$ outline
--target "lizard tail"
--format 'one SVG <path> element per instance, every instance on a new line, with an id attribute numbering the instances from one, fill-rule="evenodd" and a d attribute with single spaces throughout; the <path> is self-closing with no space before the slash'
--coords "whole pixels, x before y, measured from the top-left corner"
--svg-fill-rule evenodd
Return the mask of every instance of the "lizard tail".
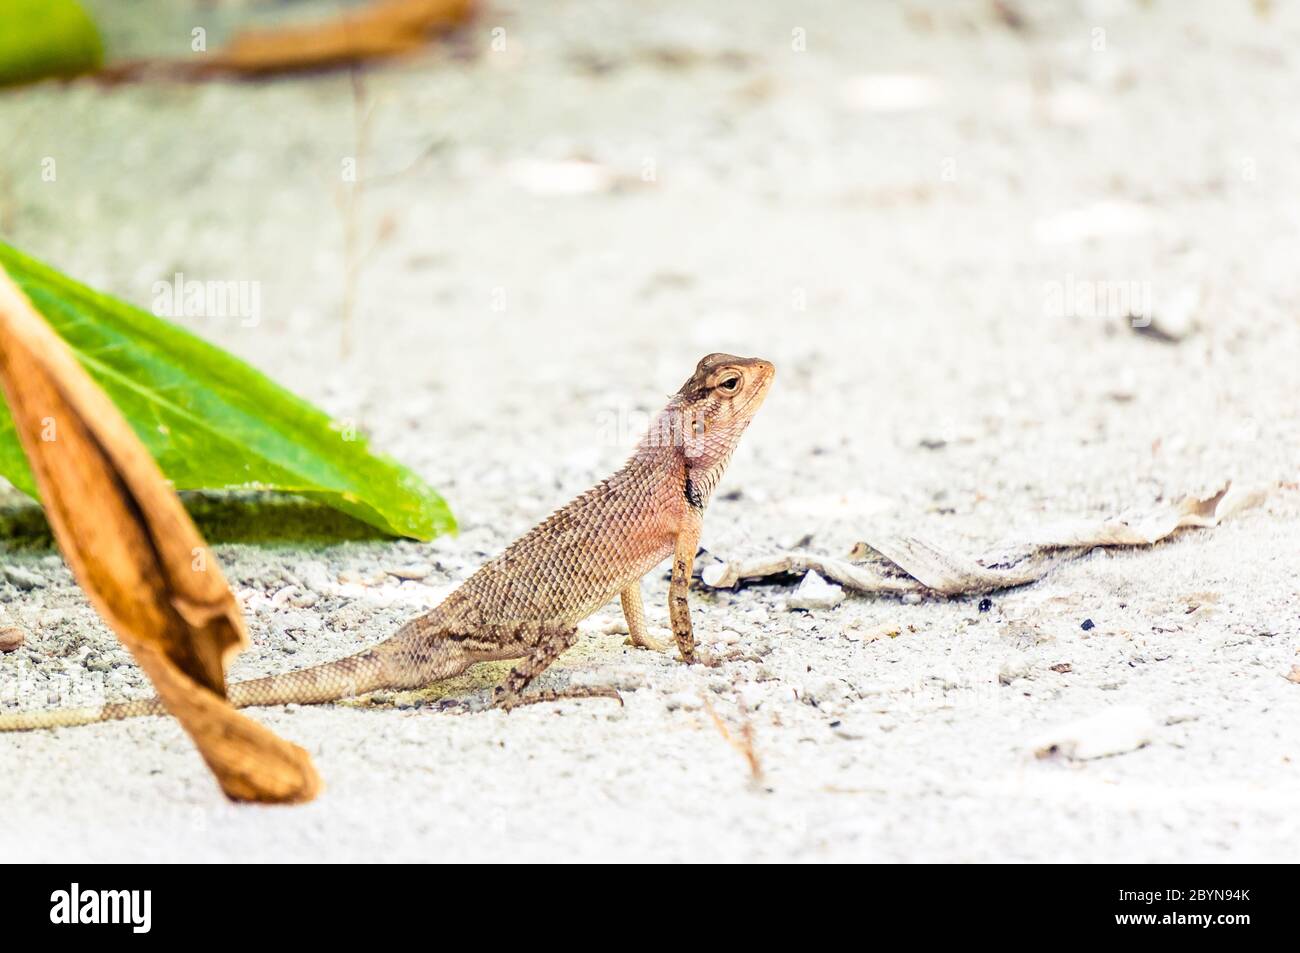
<path id="1" fill-rule="evenodd" d="M 419 673 L 412 641 L 428 624 L 422 620 L 414 620 L 385 641 L 357 654 L 309 668 L 237 683 L 228 686 L 228 701 L 235 708 L 328 702 L 364 694 L 382 688 L 396 687 Z M 8 732 L 81 725 L 169 713 L 159 698 L 154 697 L 109 704 L 100 707 L 57 709 L 0 714 L 0 732 Z"/>
<path id="2" fill-rule="evenodd" d="M 19 712 L 0 714 L 0 732 L 22 731 L 48 728 L 76 726 L 106 721 L 111 721 L 141 716 L 165 714 L 166 710 L 159 699 L 155 697 L 105 705 L 100 707 L 74 708 Z"/>

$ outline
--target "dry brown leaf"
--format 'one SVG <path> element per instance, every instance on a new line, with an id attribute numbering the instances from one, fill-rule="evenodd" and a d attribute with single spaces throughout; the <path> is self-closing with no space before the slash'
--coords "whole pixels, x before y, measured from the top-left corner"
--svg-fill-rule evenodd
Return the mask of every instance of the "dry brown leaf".
<path id="1" fill-rule="evenodd" d="M 983 593 L 1028 584 L 1041 578 L 1058 563 L 1074 559 L 1097 547 L 1154 545 L 1182 528 L 1213 528 L 1225 518 L 1261 502 L 1267 494 L 1262 489 L 1240 490 L 1227 486 L 1210 495 L 1185 497 L 1181 502 L 1125 518 L 1077 521 L 1046 529 L 1028 542 L 971 559 L 916 537 L 880 534 L 856 545 L 848 561 L 797 552 L 709 566 L 702 577 L 708 586 L 734 588 L 741 580 L 813 570 L 851 590 L 867 593 L 899 593 L 929 591 L 951 596 Z"/>
<path id="2" fill-rule="evenodd" d="M 239 608 L 217 565 L 177 497 L 123 417 L 8 276 L 0 268 L 0 376 L 14 423 L 35 477 L 53 533 L 76 578 L 92 602 L 153 681 L 162 700 L 190 734 L 229 797 L 244 800 L 290 801 L 311 799 L 321 786 L 307 753 L 238 714 L 225 701 L 225 666 L 248 642 Z"/>
<path id="3" fill-rule="evenodd" d="M 102 79 L 121 80 L 159 73 L 186 79 L 225 74 L 252 77 L 340 67 L 370 60 L 407 54 L 426 44 L 431 37 L 447 32 L 469 21 L 475 9 L 475 0 L 378 0 L 362 8 L 345 11 L 330 19 L 316 23 L 240 32 L 221 50 L 183 60 L 145 60 L 114 64 L 101 72 Z"/>
<path id="4" fill-rule="evenodd" d="M 756 784 L 763 780 L 763 770 L 754 745 L 754 733 L 752 723 L 742 708 L 742 712 L 746 717 L 738 736 L 734 735 L 712 705 L 708 698 L 702 695 L 701 700 L 704 708 L 715 727 L 726 742 L 744 757 L 749 768 L 751 781 Z"/>

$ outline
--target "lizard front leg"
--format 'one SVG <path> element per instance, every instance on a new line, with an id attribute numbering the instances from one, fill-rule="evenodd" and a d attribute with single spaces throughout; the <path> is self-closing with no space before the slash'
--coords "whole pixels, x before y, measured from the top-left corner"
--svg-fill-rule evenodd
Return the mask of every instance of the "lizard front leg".
<path id="1" fill-rule="evenodd" d="M 650 636 L 647 626 L 639 579 L 626 587 L 620 594 L 620 601 L 628 627 L 631 645 L 662 652 L 667 650 L 668 644 Z"/>
<path id="2" fill-rule="evenodd" d="M 695 664 L 698 660 L 690 615 L 688 596 L 689 585 L 699 541 L 701 525 L 698 517 L 693 514 L 683 523 L 677 537 L 671 575 L 669 598 L 669 612 L 672 629 L 682 660 L 688 664 Z"/>
<path id="3" fill-rule="evenodd" d="M 510 671 L 503 684 L 494 690 L 494 706 L 508 711 L 514 707 L 569 698 L 608 697 L 616 699 L 622 706 L 622 698 L 614 689 L 594 687 L 576 687 L 561 691 L 551 690 L 533 693 L 525 697 L 521 694 L 527 686 L 550 666 L 559 655 L 576 643 L 578 635 L 576 626 L 543 626 L 534 646 L 527 656 Z"/>

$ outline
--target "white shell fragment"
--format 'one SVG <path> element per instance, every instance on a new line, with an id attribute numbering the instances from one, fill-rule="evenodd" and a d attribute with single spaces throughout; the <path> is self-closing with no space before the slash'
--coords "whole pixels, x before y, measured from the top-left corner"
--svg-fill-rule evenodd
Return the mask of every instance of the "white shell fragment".
<path id="1" fill-rule="evenodd" d="M 1031 749 L 1038 758 L 1059 755 L 1072 760 L 1087 760 L 1119 754 L 1139 749 L 1152 742 L 1158 727 L 1157 721 L 1148 709 L 1140 706 L 1118 706 L 1091 716 L 1071 722 L 1041 734 L 1030 743 Z"/>
<path id="2" fill-rule="evenodd" d="M 845 599 L 844 591 L 840 586 L 829 583 L 816 572 L 809 570 L 787 602 L 787 607 L 792 610 L 811 610 L 833 608 Z"/>

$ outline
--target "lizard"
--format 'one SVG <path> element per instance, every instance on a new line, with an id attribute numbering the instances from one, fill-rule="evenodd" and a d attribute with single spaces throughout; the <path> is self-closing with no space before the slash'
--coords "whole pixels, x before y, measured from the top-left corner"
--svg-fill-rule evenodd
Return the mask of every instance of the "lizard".
<path id="1" fill-rule="evenodd" d="M 668 608 L 671 630 L 682 662 L 699 662 L 687 596 L 705 509 L 741 437 L 765 399 L 776 372 L 772 362 L 714 352 L 701 359 L 692 374 L 656 418 L 623 467 L 552 514 L 481 567 L 434 608 L 404 624 L 388 638 L 353 655 L 308 668 L 232 684 L 227 699 L 236 708 L 331 702 L 380 690 L 414 690 L 456 676 L 473 664 L 487 661 L 518 660 L 493 695 L 494 705 L 505 709 L 539 700 L 616 694 L 605 688 L 523 693 L 578 638 L 578 623 L 619 597 L 633 645 L 660 650 L 670 648 L 649 635 L 641 591 L 641 578 L 671 556 Z M 159 698 L 145 698 L 95 707 L 0 714 L 0 732 L 64 726 L 167 713 Z"/>

